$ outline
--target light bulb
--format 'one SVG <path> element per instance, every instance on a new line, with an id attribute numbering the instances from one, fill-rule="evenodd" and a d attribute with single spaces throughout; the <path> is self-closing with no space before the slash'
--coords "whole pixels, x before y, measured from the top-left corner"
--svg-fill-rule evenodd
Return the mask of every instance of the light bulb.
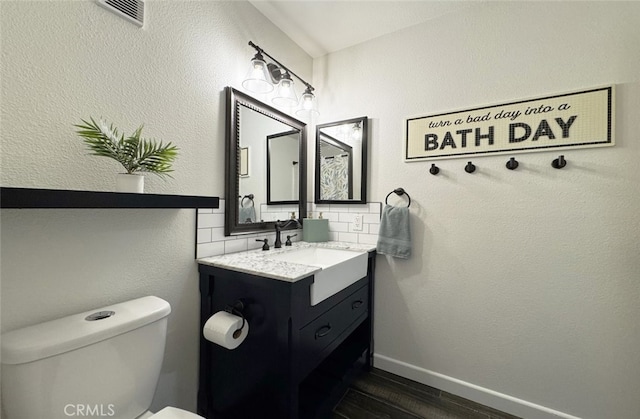
<path id="1" fill-rule="evenodd" d="M 288 107 L 295 106 L 298 102 L 297 96 L 294 89 L 294 84 L 292 79 L 288 72 L 286 72 L 279 81 L 276 96 L 272 100 L 273 103 L 279 106 Z"/>
<path id="2" fill-rule="evenodd" d="M 249 91 L 257 93 L 270 93 L 274 88 L 273 84 L 269 80 L 269 76 L 267 72 L 267 67 L 262 55 L 258 52 L 251 61 L 250 66 L 244 81 L 242 82 L 242 86 Z"/>
<path id="3" fill-rule="evenodd" d="M 308 95 L 303 95 L 303 103 L 302 105 L 305 110 L 311 110 L 313 107 L 313 97 Z"/>

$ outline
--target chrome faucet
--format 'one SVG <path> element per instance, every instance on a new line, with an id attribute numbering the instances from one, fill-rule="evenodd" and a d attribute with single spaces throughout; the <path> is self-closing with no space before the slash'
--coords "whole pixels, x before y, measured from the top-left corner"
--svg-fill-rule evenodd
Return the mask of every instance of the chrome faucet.
<path id="1" fill-rule="evenodd" d="M 276 238 L 275 241 L 274 248 L 282 248 L 281 235 L 281 229 L 285 229 L 295 223 L 296 228 L 300 228 L 302 227 L 300 223 L 297 219 L 293 218 L 286 221 L 282 222 L 278 219 L 275 223 Z"/>

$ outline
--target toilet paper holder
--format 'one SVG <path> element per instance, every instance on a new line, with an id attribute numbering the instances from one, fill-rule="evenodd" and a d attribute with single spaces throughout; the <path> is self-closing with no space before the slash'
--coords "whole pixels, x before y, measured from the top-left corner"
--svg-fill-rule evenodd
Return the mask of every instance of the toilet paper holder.
<path id="1" fill-rule="evenodd" d="M 225 307 L 225 311 L 230 312 L 228 313 L 233 314 L 242 318 L 242 323 L 239 329 L 236 330 L 233 335 L 234 339 L 236 339 L 240 336 L 241 332 L 245 325 L 246 320 L 243 311 L 245 309 L 245 305 L 242 300 L 238 300 L 232 304 L 234 305 L 228 305 Z"/>

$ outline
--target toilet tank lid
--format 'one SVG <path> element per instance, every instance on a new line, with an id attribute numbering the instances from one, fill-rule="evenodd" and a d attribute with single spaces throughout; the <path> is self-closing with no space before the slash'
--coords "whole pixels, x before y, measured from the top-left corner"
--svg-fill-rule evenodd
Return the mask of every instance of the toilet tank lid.
<path id="1" fill-rule="evenodd" d="M 169 303 L 162 299 L 154 296 L 148 296 L 76 314 L 1 334 L 1 364 L 22 364 L 57 355 L 105 340 L 141 327 L 168 316 L 171 311 Z M 114 311 L 112 316 L 92 321 L 84 320 L 90 314 Z"/>

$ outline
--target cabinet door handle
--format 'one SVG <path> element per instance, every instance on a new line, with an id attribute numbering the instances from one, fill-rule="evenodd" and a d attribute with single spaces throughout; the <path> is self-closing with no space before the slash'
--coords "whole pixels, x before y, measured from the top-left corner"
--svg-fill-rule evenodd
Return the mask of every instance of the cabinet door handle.
<path id="1" fill-rule="evenodd" d="M 317 339 L 325 336 L 330 332 L 331 328 L 332 328 L 330 323 L 328 324 L 323 326 L 318 329 L 315 333 L 315 339 Z"/>
<path id="2" fill-rule="evenodd" d="M 357 300 L 352 302 L 352 309 L 356 309 L 358 308 L 363 304 L 363 300 Z"/>

